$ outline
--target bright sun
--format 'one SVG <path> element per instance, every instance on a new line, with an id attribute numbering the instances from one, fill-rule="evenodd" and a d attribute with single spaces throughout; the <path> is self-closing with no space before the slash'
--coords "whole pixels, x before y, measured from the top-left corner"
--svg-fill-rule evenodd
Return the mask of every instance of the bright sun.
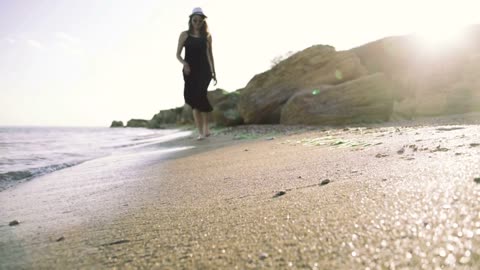
<path id="1" fill-rule="evenodd" d="M 454 47 L 462 44 L 463 38 L 461 28 L 462 27 L 443 24 L 436 24 L 434 25 L 427 25 L 419 28 L 416 34 L 417 39 L 419 43 L 427 49 L 432 50 L 440 50 Z"/>

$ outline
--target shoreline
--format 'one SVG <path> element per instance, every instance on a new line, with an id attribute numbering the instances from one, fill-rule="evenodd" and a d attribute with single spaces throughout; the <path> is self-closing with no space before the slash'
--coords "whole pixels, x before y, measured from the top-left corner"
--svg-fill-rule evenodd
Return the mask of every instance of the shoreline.
<path id="1" fill-rule="evenodd" d="M 65 186 L 61 176 L 56 178 L 57 190 L 49 185 L 49 197 L 27 192 L 40 190 L 34 185 L 20 193 L 10 192 L 10 196 L 1 198 L 2 203 L 8 200 L 7 215 L 2 215 L 0 229 L 2 246 L 0 254 L 5 267 L 85 268 L 140 267 L 164 269 L 190 268 L 281 268 L 340 269 L 408 267 L 429 269 L 439 265 L 449 269 L 471 269 L 480 263 L 480 218 L 477 200 L 480 195 L 480 185 L 473 180 L 480 176 L 480 127 L 474 119 L 463 123 L 443 124 L 413 122 L 403 126 L 376 125 L 334 128 L 266 126 L 245 126 L 224 130 L 204 141 L 192 141 L 190 137 L 177 140 L 172 146 L 193 145 L 197 147 L 143 165 L 125 176 L 125 168 L 107 173 L 85 187 L 85 181 L 90 176 L 81 174 L 82 169 L 75 170 L 79 181 L 84 181 L 76 190 Z M 121 179 L 110 186 L 103 186 L 104 192 L 97 192 L 98 179 Z M 43 209 L 43 215 L 32 215 L 29 220 L 21 220 L 21 214 Z M 19 215 L 20 226 L 6 226 L 15 213 Z M 251 133 L 254 128 L 259 137 L 247 136 L 233 141 L 234 135 Z M 94 202 L 89 202 L 74 192 L 87 193 Z M 34 205 L 40 198 L 48 201 Z M 105 164 L 122 161 L 106 160 Z M 26 200 L 23 204 L 18 202 L 19 198 Z"/>

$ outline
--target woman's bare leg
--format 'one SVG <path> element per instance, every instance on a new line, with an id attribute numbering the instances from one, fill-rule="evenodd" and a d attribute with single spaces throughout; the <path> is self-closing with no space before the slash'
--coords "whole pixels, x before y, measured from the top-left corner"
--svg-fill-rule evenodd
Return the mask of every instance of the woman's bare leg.
<path id="1" fill-rule="evenodd" d="M 210 135 L 209 126 L 208 117 L 208 113 L 206 112 L 201 112 L 202 122 L 203 126 L 202 129 L 204 133 L 202 134 L 206 137 Z"/>
<path id="2" fill-rule="evenodd" d="M 200 135 L 196 138 L 198 139 L 202 139 L 204 136 L 203 128 L 202 113 L 196 109 L 193 109 L 193 116 L 195 123 L 196 126 L 198 130 L 199 134 Z"/>

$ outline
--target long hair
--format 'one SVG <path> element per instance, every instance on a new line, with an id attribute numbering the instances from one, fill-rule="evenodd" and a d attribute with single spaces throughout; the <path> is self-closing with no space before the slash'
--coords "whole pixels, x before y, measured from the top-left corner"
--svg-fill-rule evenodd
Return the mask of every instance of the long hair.
<path id="1" fill-rule="evenodd" d="M 200 29 L 200 33 L 201 37 L 206 37 L 210 36 L 210 33 L 208 29 L 208 25 L 205 19 L 204 18 L 203 23 Z M 188 28 L 188 33 L 191 34 L 193 33 L 193 29 L 192 20 L 194 16 L 191 16 L 189 19 L 188 23 L 189 29 Z"/>

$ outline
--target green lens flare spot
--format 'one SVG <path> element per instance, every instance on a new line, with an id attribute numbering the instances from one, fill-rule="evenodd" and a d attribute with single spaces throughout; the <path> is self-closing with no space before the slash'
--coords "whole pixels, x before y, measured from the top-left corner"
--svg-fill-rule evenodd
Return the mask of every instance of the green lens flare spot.
<path id="1" fill-rule="evenodd" d="M 316 95 L 320 93 L 320 90 L 319 89 L 315 89 L 312 91 L 312 95 Z"/>
<path id="2" fill-rule="evenodd" d="M 337 80 L 341 80 L 343 77 L 343 75 L 341 71 L 337 69 L 335 72 L 335 76 Z"/>

